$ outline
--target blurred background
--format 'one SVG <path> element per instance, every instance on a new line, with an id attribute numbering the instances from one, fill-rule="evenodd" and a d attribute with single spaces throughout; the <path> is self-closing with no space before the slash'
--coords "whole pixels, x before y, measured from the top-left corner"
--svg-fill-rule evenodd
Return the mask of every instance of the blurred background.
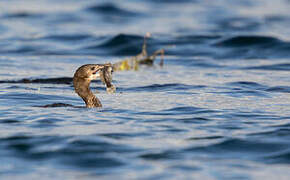
<path id="1" fill-rule="evenodd" d="M 0 177 L 6 179 L 125 179 L 289 179 L 290 175 L 290 84 L 290 0 L 150 0 L 146 1 L 136 0 L 111 1 L 93 0 L 0 0 Z M 61 102 L 84 107 L 83 101 L 74 93 L 71 79 L 76 69 L 82 64 L 116 62 L 125 58 L 137 55 L 142 49 L 143 37 L 148 32 L 152 33 L 147 45 L 149 54 L 164 47 L 165 52 L 165 66 L 144 67 L 136 71 L 124 71 L 114 73 L 114 83 L 117 87 L 117 93 L 113 95 L 106 94 L 104 86 L 99 82 L 92 83 L 91 88 L 99 91 L 98 95 L 104 107 L 100 109 L 91 109 L 66 107 L 50 108 L 42 108 L 37 106 Z M 24 83 L 23 79 L 43 79 L 34 83 Z"/>

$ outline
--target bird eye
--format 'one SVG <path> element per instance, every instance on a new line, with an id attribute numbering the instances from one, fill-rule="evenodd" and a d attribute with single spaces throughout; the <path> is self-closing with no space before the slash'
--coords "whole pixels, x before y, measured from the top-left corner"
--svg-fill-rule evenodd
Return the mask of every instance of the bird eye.
<path id="1" fill-rule="evenodd" d="M 91 70 L 94 71 L 95 69 L 95 67 L 92 67 Z"/>

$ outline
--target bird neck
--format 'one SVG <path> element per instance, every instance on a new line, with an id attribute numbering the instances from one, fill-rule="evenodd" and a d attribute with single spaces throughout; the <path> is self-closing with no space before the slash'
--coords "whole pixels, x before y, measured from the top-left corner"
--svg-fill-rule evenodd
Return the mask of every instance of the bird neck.
<path id="1" fill-rule="evenodd" d="M 83 99 L 86 104 L 86 106 L 87 108 L 102 107 L 102 105 L 99 99 L 94 95 L 90 89 L 90 80 L 86 78 L 74 78 L 73 82 L 74 84 L 75 92 Z"/>

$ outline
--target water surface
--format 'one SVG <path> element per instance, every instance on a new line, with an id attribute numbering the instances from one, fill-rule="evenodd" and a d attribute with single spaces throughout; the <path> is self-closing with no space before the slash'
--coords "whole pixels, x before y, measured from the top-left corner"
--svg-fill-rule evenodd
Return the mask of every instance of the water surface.
<path id="1" fill-rule="evenodd" d="M 91 0 L 77 1 L 70 0 L 56 1 L 40 0 L 14 1 L 2 0 L 0 4 L 0 152 L 1 162 L 0 177 L 4 179 L 139 179 L 288 179 L 290 175 L 290 60 L 290 18 L 289 13 L 290 1 L 280 0 L 273 2 L 269 0 L 226 1 L 174 0 L 146 1 L 95 1 Z M 114 62 L 138 54 L 141 50 L 145 32 L 151 32 L 152 36 L 148 41 L 148 52 L 164 48 L 166 54 L 164 67 L 143 67 L 138 71 L 118 72 L 114 73 L 114 83 L 117 87 L 117 94 L 106 94 L 104 86 L 98 81 L 92 83 L 91 87 L 102 102 L 104 108 L 92 109 L 67 107 L 43 108 L 39 106 L 55 103 L 64 103 L 79 106 L 85 106 L 83 102 L 74 92 L 71 79 L 75 70 L 82 64 Z"/>

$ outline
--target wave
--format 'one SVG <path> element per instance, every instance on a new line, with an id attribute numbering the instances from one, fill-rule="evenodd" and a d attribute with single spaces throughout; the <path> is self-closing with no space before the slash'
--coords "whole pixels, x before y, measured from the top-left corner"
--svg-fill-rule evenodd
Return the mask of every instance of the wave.
<path id="1" fill-rule="evenodd" d="M 179 157 L 178 154 L 171 151 L 162 151 L 164 152 L 156 153 L 146 153 L 139 156 L 140 158 L 148 160 L 166 160 L 175 159 Z"/>
<path id="2" fill-rule="evenodd" d="M 128 88 L 118 87 L 118 90 L 122 92 L 132 92 L 130 91 L 137 92 L 144 92 L 142 91 L 149 92 L 157 92 L 174 90 L 175 91 L 181 91 L 185 93 L 186 90 L 195 89 L 201 89 L 206 87 L 207 86 L 197 85 L 190 85 L 179 83 L 169 83 L 167 84 L 153 84 L 145 86 L 131 87 Z"/>
<path id="3" fill-rule="evenodd" d="M 125 162 L 122 162 L 119 158 L 109 155 L 111 151 L 111 153 L 126 153 L 138 151 L 136 149 L 122 145 L 117 145 L 103 141 L 97 138 L 93 137 L 85 137 L 77 136 L 79 137 L 67 136 L 34 136 L 23 134 L 19 134 L 8 137 L 0 138 L 0 145 L 2 149 L 6 149 L 8 151 L 13 152 L 14 156 L 18 157 L 32 161 L 36 161 L 48 159 L 52 159 L 61 163 L 69 166 L 73 166 L 79 168 L 101 168 L 101 169 L 121 166 L 125 164 Z M 58 146 L 58 144 L 62 144 L 62 146 Z M 55 148 L 52 147 L 59 147 Z"/>
<path id="4" fill-rule="evenodd" d="M 282 41 L 278 39 L 273 37 L 263 36 L 236 36 L 225 40 L 223 40 L 215 44 L 216 46 L 227 47 L 241 47 L 258 46 L 265 46 L 278 45 L 282 43 Z"/>
<path id="5" fill-rule="evenodd" d="M 185 149 L 185 151 L 193 153 L 205 153 L 209 155 L 211 154 L 214 156 L 218 153 L 220 157 L 232 159 L 232 158 L 243 159 L 254 159 L 258 160 L 263 161 L 273 154 L 275 153 L 280 154 L 280 155 L 284 153 L 284 151 L 288 149 L 288 144 L 270 142 L 266 142 L 241 139 L 227 139 L 211 145 L 194 147 Z"/>
<path id="6" fill-rule="evenodd" d="M 258 97 L 271 98 L 271 94 L 269 93 L 290 93 L 290 87 L 286 86 L 269 86 L 261 84 L 255 82 L 245 81 L 237 81 L 235 82 L 225 83 L 225 85 L 219 89 L 224 89 L 224 91 L 220 91 L 214 92 L 212 93 L 221 94 L 225 94 L 232 97 L 237 97 L 254 96 Z"/>
<path id="7" fill-rule="evenodd" d="M 266 90 L 266 91 L 271 92 L 277 92 L 286 93 L 290 93 L 290 86 L 275 86 L 271 87 L 267 89 Z"/>
<path id="8" fill-rule="evenodd" d="M 140 43 L 140 42 L 144 43 L 143 42 L 144 37 L 142 36 L 127 34 L 119 34 L 109 39 L 103 43 L 98 46 L 98 47 L 107 48 L 123 46 L 127 44 L 132 44 L 136 43 L 136 41 Z"/>
<path id="9" fill-rule="evenodd" d="M 255 82 L 247 81 L 238 81 L 234 82 L 226 83 L 226 86 L 233 86 L 243 88 L 249 89 L 262 90 L 268 87 L 266 86 Z"/>
<path id="10" fill-rule="evenodd" d="M 89 50 L 99 50 L 108 51 L 108 53 L 115 55 L 122 55 L 122 56 L 126 55 L 130 55 L 134 56 L 138 54 L 142 51 L 142 46 L 144 37 L 142 36 L 126 34 L 119 34 L 117 35 L 112 37 L 102 42 L 101 43 L 97 42 L 96 43 L 82 48 L 82 49 Z"/>
<path id="11" fill-rule="evenodd" d="M 247 81 L 235 81 L 237 82 L 233 82 L 227 83 L 225 85 L 225 89 L 229 89 L 230 87 L 230 91 L 227 91 L 228 94 L 233 94 L 237 93 L 242 95 L 242 94 L 246 95 L 246 94 L 250 95 L 249 94 L 260 96 L 260 95 L 264 96 L 268 96 L 264 93 L 269 92 L 288 93 L 290 93 L 290 86 L 269 86 L 261 84 L 255 82 Z"/>
<path id="12" fill-rule="evenodd" d="M 45 40 L 62 41 L 81 41 L 89 39 L 92 39 L 93 37 L 93 36 L 86 34 L 61 34 L 57 35 L 51 35 L 45 36 L 39 39 Z"/>
<path id="13" fill-rule="evenodd" d="M 131 10 L 127 10 L 118 6 L 118 5 L 111 3 L 101 3 L 103 4 L 94 5 L 87 7 L 85 10 L 95 13 L 103 15 L 113 16 L 130 17 L 135 17 L 141 14 L 140 13 Z"/>
<path id="14" fill-rule="evenodd" d="M 251 35 L 253 36 L 247 35 L 249 36 L 236 36 L 222 40 L 212 45 L 217 48 L 222 48 L 223 52 L 217 54 L 217 58 L 237 58 L 242 59 L 240 58 L 250 59 L 265 58 L 263 59 L 281 58 L 285 58 L 290 57 L 290 42 L 283 41 L 277 38 L 268 36 L 261 36 Z"/>

